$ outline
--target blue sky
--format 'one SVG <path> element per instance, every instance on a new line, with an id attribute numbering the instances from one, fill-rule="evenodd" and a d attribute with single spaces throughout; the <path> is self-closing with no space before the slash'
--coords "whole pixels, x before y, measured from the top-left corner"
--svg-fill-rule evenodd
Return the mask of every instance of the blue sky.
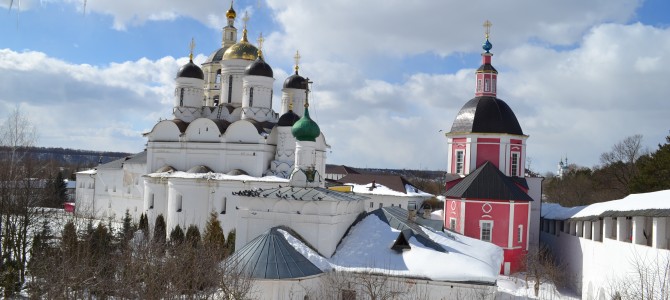
<path id="1" fill-rule="evenodd" d="M 528 138 L 528 155 L 533 169 L 540 172 L 553 171 L 560 157 L 567 155 L 571 162 L 586 166 L 598 165 L 600 154 L 625 137 L 639 133 L 651 151 L 668 136 L 670 104 L 664 100 L 670 90 L 664 79 L 669 77 L 670 29 L 670 3 L 661 0 L 527 1 L 517 0 L 494 3 L 487 1 L 359 1 L 256 0 L 235 2 L 238 29 L 242 27 L 240 18 L 245 10 L 250 12 L 249 36 L 254 42 L 261 31 L 266 38 L 264 54 L 275 70 L 276 90 L 291 71 L 293 54 L 297 48 L 302 52 L 301 72 L 314 80 L 314 114 L 332 148 L 327 162 L 363 167 L 446 169 L 446 140 L 439 130 L 448 130 L 459 108 L 473 96 L 474 70 L 479 67 L 484 19 L 492 20 L 493 65 L 500 71 L 499 96 L 513 108 Z M 158 119 L 170 117 L 174 73 L 186 60 L 190 38 L 195 38 L 197 63 L 219 47 L 228 1 L 205 0 L 194 2 L 175 0 L 89 0 L 84 14 L 82 0 L 24 0 L 9 10 L 9 0 L 0 2 L 0 90 L 0 106 L 7 112 L 18 105 L 38 128 L 40 145 L 88 149 L 138 152 L 145 146 L 141 133 L 149 130 Z"/>

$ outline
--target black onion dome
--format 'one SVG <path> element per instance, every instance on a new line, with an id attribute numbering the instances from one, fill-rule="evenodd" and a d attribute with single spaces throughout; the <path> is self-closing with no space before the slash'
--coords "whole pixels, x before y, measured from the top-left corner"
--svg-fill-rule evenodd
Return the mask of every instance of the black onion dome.
<path id="1" fill-rule="evenodd" d="M 494 97 L 486 96 L 480 96 L 472 99 L 465 104 L 459 112 L 452 126 L 450 133 L 504 133 L 518 135 L 524 135 L 515 115 L 511 108 L 502 100 Z"/>
<path id="2" fill-rule="evenodd" d="M 305 78 L 299 75 L 296 70 L 296 72 L 292 75 L 290 76 L 284 81 L 283 88 L 288 88 L 301 89 L 305 90 L 307 85 L 306 80 Z"/>
<path id="3" fill-rule="evenodd" d="M 284 114 L 280 117 L 278 121 L 277 126 L 292 126 L 301 118 L 291 110 L 290 110 Z"/>
<path id="4" fill-rule="evenodd" d="M 194 64 L 192 60 L 186 64 L 181 67 L 177 73 L 177 78 L 183 77 L 194 78 L 204 80 L 204 74 L 201 68 Z"/>
<path id="5" fill-rule="evenodd" d="M 258 58 L 245 69 L 245 75 L 251 75 L 269 77 L 273 77 L 273 71 L 271 67 L 263 60 L 261 56 L 258 57 Z"/>

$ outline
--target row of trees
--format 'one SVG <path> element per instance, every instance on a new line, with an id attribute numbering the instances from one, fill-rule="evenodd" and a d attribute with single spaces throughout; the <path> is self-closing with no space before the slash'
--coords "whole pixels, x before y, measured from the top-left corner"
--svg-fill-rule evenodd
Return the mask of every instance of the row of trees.
<path id="1" fill-rule="evenodd" d="M 59 237 L 51 232 L 48 222 L 43 223 L 42 230 L 34 236 L 28 270 L 30 280 L 26 287 L 30 297 L 53 299 L 105 298 L 128 299 L 174 299 L 186 297 L 197 299 L 219 298 L 223 299 L 236 294 L 240 300 L 251 291 L 251 281 L 237 269 L 221 262 L 232 250 L 231 242 L 227 243 L 216 214 L 212 214 L 202 235 L 197 226 L 189 226 L 185 233 L 179 226 L 172 230 L 168 240 L 163 216 L 159 214 L 154 223 L 153 230 L 149 229 L 146 216 L 142 216 L 139 223 L 133 223 L 127 212 L 122 227 L 115 231 L 112 224 L 94 223 L 90 220 L 70 220 L 64 225 Z M 228 241 L 234 241 L 234 232 L 228 235 Z"/>
<path id="2" fill-rule="evenodd" d="M 581 167 L 570 164 L 568 172 L 561 177 L 556 177 L 551 174 L 547 174 L 544 184 L 544 193 L 548 201 L 566 206 L 586 205 L 599 202 L 622 198 L 632 193 L 640 193 L 657 191 L 670 188 L 670 135 L 666 137 L 666 144 L 658 144 L 658 149 L 650 151 L 643 147 L 642 135 L 632 135 L 613 145 L 611 150 L 601 155 L 601 165 L 591 168 Z"/>

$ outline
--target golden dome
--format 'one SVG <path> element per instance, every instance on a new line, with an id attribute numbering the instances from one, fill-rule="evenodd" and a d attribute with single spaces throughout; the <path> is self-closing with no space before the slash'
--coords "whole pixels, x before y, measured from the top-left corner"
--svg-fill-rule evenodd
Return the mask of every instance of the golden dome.
<path id="1" fill-rule="evenodd" d="M 234 59 L 256 60 L 258 56 L 258 48 L 248 42 L 247 36 L 247 32 L 246 27 L 243 31 L 243 36 L 241 41 L 233 45 L 224 52 L 223 56 L 223 60 Z"/>
<path id="2" fill-rule="evenodd" d="M 223 60 L 236 59 L 255 60 L 258 56 L 258 50 L 255 46 L 243 40 L 228 48 L 225 52 L 223 56 Z"/>
<path id="3" fill-rule="evenodd" d="M 226 17 L 229 19 L 235 19 L 236 17 L 236 13 L 232 6 L 232 2 L 231 5 L 231 7 L 229 9 L 226 13 Z"/>

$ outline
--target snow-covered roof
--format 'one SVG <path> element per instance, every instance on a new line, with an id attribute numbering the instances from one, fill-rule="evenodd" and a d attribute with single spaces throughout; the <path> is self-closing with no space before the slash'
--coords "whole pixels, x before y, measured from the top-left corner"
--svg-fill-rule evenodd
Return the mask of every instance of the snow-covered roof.
<path id="1" fill-rule="evenodd" d="M 542 204 L 542 217 L 549 219 L 565 220 L 571 218 L 584 218 L 600 216 L 611 216 L 623 213 L 632 216 L 636 214 L 641 215 L 646 215 L 656 213 L 668 214 L 670 211 L 670 190 L 662 190 L 664 191 L 636 194 L 632 194 L 622 199 L 592 204 L 587 206 L 569 207 L 563 207 L 557 204 L 548 203 Z"/>
<path id="2" fill-rule="evenodd" d="M 376 214 L 369 214 L 353 227 L 340 243 L 334 255 L 327 260 L 302 242 L 285 231 L 278 230 L 295 249 L 323 271 L 333 270 L 355 272 L 369 272 L 387 275 L 429 279 L 439 281 L 464 282 L 476 282 L 484 284 L 495 284 L 503 258 L 503 252 L 501 248 L 492 244 L 460 235 L 434 231 L 422 227 L 425 234 L 428 238 L 446 251 L 438 251 L 419 242 L 417 236 L 413 236 L 407 241 L 411 249 L 406 251 L 398 251 L 391 249 L 391 245 L 397 240 L 401 231 L 393 228 L 383 221 Z"/>
<path id="3" fill-rule="evenodd" d="M 299 187 L 288 186 L 284 187 L 264 189 L 257 189 L 234 192 L 233 194 L 242 196 L 251 197 L 275 198 L 282 199 L 289 199 L 307 201 L 355 201 L 367 199 L 367 197 L 354 194 L 335 191 L 319 187 Z"/>
<path id="4" fill-rule="evenodd" d="M 377 183 L 375 183 L 373 189 L 373 183 L 365 184 L 352 184 L 348 183 L 344 185 L 349 185 L 353 187 L 353 192 L 355 193 L 375 195 L 393 196 L 404 197 L 433 197 L 433 195 L 422 191 L 409 184 L 405 184 L 405 193 L 399 192 Z"/>
<path id="5" fill-rule="evenodd" d="M 273 176 L 256 177 L 247 175 L 230 175 L 222 173 L 215 173 L 211 172 L 205 173 L 191 173 L 180 171 L 173 172 L 162 172 L 152 173 L 144 175 L 144 176 L 152 178 L 174 178 L 197 179 L 203 179 L 225 181 L 239 181 L 262 182 L 271 182 L 286 183 L 290 180 L 284 178 Z"/>
<path id="6" fill-rule="evenodd" d="M 81 174 L 85 175 L 90 174 L 88 175 L 93 174 L 97 174 L 97 170 L 95 169 L 88 169 L 90 170 L 80 171 L 75 174 Z"/>

